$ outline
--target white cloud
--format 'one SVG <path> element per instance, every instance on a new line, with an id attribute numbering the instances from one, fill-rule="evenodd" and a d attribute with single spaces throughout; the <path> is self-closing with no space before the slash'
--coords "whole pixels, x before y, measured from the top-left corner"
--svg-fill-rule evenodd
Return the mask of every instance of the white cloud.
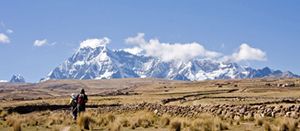
<path id="1" fill-rule="evenodd" d="M 184 61 L 189 60 L 196 57 L 215 58 L 220 56 L 221 54 L 217 52 L 207 50 L 200 44 L 196 42 L 188 43 L 162 43 L 157 39 L 151 39 L 147 42 L 144 38 L 144 33 L 139 33 L 134 37 L 130 37 L 126 39 L 125 40 L 126 43 L 132 44 L 144 50 L 146 55 L 151 56 L 158 57 L 162 59 L 163 61 L 182 60 Z"/>
<path id="2" fill-rule="evenodd" d="M 48 39 L 44 39 L 42 40 L 35 40 L 33 44 L 34 46 L 39 47 L 46 45 L 48 43 L 47 40 Z"/>
<path id="3" fill-rule="evenodd" d="M 133 37 L 129 37 L 125 39 L 125 42 L 130 44 L 143 45 L 147 44 L 144 38 L 144 35 L 146 34 L 142 33 L 138 33 L 137 36 Z"/>
<path id="4" fill-rule="evenodd" d="M 11 29 L 7 29 L 6 32 L 9 34 L 11 34 L 15 32 Z"/>
<path id="5" fill-rule="evenodd" d="M 80 44 L 80 48 L 90 47 L 91 48 L 95 48 L 100 46 L 104 46 L 110 43 L 111 40 L 109 38 L 105 37 L 101 39 L 88 39 L 84 41 L 83 40 Z"/>
<path id="6" fill-rule="evenodd" d="M 10 43 L 10 40 L 8 36 L 2 33 L 0 33 L 0 43 Z"/>
<path id="7" fill-rule="evenodd" d="M 237 62 L 242 61 L 247 61 L 251 60 L 256 61 L 263 61 L 267 60 L 266 53 L 260 49 L 256 48 L 254 48 L 248 45 L 248 44 L 242 43 L 244 44 L 241 44 L 237 52 L 234 53 L 229 57 L 226 58 L 229 59 L 229 60 Z"/>
<path id="8" fill-rule="evenodd" d="M 132 48 L 126 48 L 121 50 L 124 50 L 126 52 L 137 55 L 138 54 L 139 54 L 144 50 L 138 47 L 134 47 Z"/>

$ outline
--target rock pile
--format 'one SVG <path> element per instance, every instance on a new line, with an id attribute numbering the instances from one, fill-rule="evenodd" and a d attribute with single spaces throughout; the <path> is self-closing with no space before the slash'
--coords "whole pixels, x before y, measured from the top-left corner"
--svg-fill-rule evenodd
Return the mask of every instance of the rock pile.
<path id="1" fill-rule="evenodd" d="M 300 105 L 296 105 L 284 106 L 280 105 L 276 106 L 258 105 L 228 105 L 224 104 L 220 105 L 205 105 L 185 106 L 181 106 L 167 105 L 148 103 L 143 103 L 139 104 L 128 104 L 119 106 L 109 107 L 102 107 L 98 108 L 100 112 L 116 112 L 114 111 L 121 112 L 131 111 L 146 110 L 151 111 L 158 115 L 166 114 L 166 113 L 171 115 L 173 116 L 190 117 L 198 117 L 196 116 L 202 113 L 212 113 L 212 114 L 226 118 L 237 119 L 242 119 L 240 118 L 247 119 L 255 117 L 253 116 L 266 117 L 278 117 L 283 116 L 287 117 L 298 118 L 300 115 Z"/>
<path id="2" fill-rule="evenodd" d="M 294 87 L 297 85 L 294 83 L 276 83 L 278 84 L 271 83 L 267 83 L 264 85 L 268 86 L 279 87 Z"/>
<path id="3" fill-rule="evenodd" d="M 234 119 L 251 119 L 255 117 L 284 117 L 299 118 L 300 114 L 300 105 L 293 104 L 285 105 L 284 106 L 279 104 L 273 105 L 264 104 L 252 105 L 230 105 L 226 104 L 208 105 L 179 106 L 177 105 L 166 105 L 155 103 L 142 103 L 138 104 L 122 104 L 100 105 L 87 105 L 87 108 L 92 108 L 96 109 L 98 113 L 117 112 L 123 113 L 125 112 L 132 111 L 147 110 L 153 112 L 159 116 L 164 114 L 168 114 L 172 116 L 191 117 L 196 117 L 203 113 L 208 113 L 225 118 Z M 10 113 L 16 112 L 21 114 L 28 113 L 35 111 L 54 110 L 69 110 L 69 105 L 53 105 L 46 104 L 42 105 L 31 105 L 3 108 Z"/>

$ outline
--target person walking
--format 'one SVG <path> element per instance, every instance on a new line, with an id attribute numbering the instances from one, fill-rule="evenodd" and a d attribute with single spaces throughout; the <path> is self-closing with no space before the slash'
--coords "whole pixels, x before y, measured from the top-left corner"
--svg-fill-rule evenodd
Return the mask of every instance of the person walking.
<path id="1" fill-rule="evenodd" d="M 88 98 L 86 94 L 85 95 L 85 90 L 83 89 L 81 89 L 80 93 L 77 97 L 77 109 L 79 114 L 85 111 L 87 100 L 88 102 Z"/>
<path id="2" fill-rule="evenodd" d="M 69 103 L 71 107 L 71 113 L 74 120 L 78 119 L 77 118 L 77 111 L 78 113 L 77 106 L 77 96 L 74 92 L 73 94 L 72 92 L 70 102 Z"/>

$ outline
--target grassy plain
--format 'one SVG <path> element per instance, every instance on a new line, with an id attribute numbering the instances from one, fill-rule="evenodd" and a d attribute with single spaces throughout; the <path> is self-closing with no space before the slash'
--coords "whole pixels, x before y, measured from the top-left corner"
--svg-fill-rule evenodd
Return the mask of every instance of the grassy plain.
<path id="1" fill-rule="evenodd" d="M 293 116 L 287 113 L 300 113 L 294 106 L 298 106 L 300 101 L 300 79 L 255 79 L 233 80 L 212 80 L 197 82 L 175 81 L 156 79 L 114 79 L 112 80 L 53 80 L 35 84 L 16 84 L 0 83 L 0 130 L 82 130 L 85 126 L 92 130 L 109 130 L 113 131 L 126 130 L 173 130 L 202 131 L 232 130 L 236 131 L 245 130 L 291 130 L 300 130 L 298 126 L 300 119 L 295 115 Z M 253 112 L 249 111 L 252 115 L 245 113 L 241 113 L 237 115 L 221 115 L 212 111 L 205 111 L 192 116 L 180 115 L 181 109 L 177 109 L 177 107 L 186 107 L 191 108 L 190 112 L 194 112 L 193 106 L 205 106 L 250 106 L 266 106 L 283 107 L 277 112 L 284 112 L 283 116 L 265 116 L 261 110 L 268 110 L 268 108 L 259 108 Z M 83 87 L 89 97 L 87 112 L 79 117 L 77 121 L 72 120 L 67 104 L 70 98 L 70 94 L 78 92 Z M 173 110 L 178 110 L 178 115 L 160 109 L 154 110 L 146 108 L 139 108 L 133 107 L 143 103 L 148 103 L 165 107 L 175 107 Z M 286 112 L 284 107 L 288 107 Z M 289 111 L 289 107 L 294 108 Z M 131 108 L 122 108 L 123 106 Z M 267 115 L 269 111 L 265 111 Z"/>

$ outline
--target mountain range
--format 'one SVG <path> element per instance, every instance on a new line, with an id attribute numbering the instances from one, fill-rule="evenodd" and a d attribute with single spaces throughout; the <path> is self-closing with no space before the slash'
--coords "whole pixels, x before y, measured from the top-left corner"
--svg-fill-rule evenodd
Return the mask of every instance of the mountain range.
<path id="1" fill-rule="evenodd" d="M 16 75 L 13 75 L 9 81 L 5 80 L 0 80 L 0 83 L 8 83 L 6 82 L 13 83 L 25 83 L 26 82 L 24 77 L 23 76 L 19 74 L 14 74 Z"/>
<path id="2" fill-rule="evenodd" d="M 239 63 L 220 61 L 216 60 L 196 58 L 186 61 L 169 61 L 167 62 L 155 57 L 148 56 L 141 54 L 136 54 L 123 50 L 111 50 L 104 44 L 100 45 L 94 46 L 82 46 L 70 57 L 57 67 L 52 70 L 45 78 L 41 79 L 43 81 L 51 79 L 101 79 L 124 78 L 160 78 L 174 80 L 180 80 L 197 81 L 202 80 L 225 79 L 233 79 L 256 78 L 272 77 L 277 78 L 283 78 L 299 77 L 299 76 L 289 71 L 285 72 L 278 70 L 274 70 L 267 67 L 261 69 L 257 69 L 237 64 Z"/>

